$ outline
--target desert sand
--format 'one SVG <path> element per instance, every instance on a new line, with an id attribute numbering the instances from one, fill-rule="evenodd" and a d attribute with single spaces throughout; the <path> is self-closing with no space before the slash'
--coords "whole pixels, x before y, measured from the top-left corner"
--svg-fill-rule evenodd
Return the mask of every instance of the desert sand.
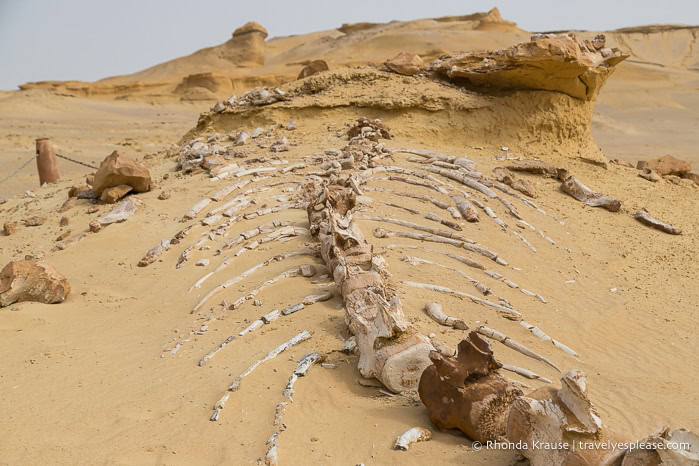
<path id="1" fill-rule="evenodd" d="M 73 290 L 62 304 L 23 302 L 0 309 L 0 412 L 0 463 L 248 464 L 265 457 L 277 403 L 300 357 L 315 350 L 327 354 L 327 367 L 316 365 L 296 383 L 293 401 L 287 406 L 278 443 L 281 464 L 516 464 L 517 451 L 476 450 L 462 432 L 435 429 L 415 389 L 392 395 L 357 370 L 358 355 L 341 352 L 348 337 L 342 298 L 321 258 L 302 255 L 271 263 L 191 311 L 214 287 L 272 257 L 317 243 L 309 233 L 252 246 L 257 236 L 215 254 L 225 242 L 272 220 L 308 230 L 307 211 L 295 208 L 231 223 L 224 235 L 209 234 L 229 219 L 203 226 L 207 214 L 247 189 L 269 187 L 249 194 L 240 214 L 303 201 L 301 185 L 322 169 L 313 157 L 348 145 L 347 129 L 360 117 L 379 118 L 391 129 L 386 149 L 419 149 L 469 158 L 486 177 L 515 158 L 538 159 L 565 169 L 593 189 L 623 201 L 619 213 L 587 206 L 560 191 L 560 180 L 517 172 L 535 188 L 537 209 L 508 196 L 527 223 L 510 216 L 504 205 L 461 185 L 471 198 L 490 206 L 507 225 L 502 228 L 481 210 L 477 224 L 451 218 L 447 211 L 399 193 L 410 192 L 452 203 L 449 196 L 426 187 L 382 179 L 366 181 L 367 204 L 360 205 L 355 220 L 376 252 L 385 258 L 407 319 L 423 334 L 436 333 L 439 340 L 453 347 L 468 333 L 439 326 L 422 311 L 433 300 L 474 329 L 479 323 L 495 328 L 553 361 L 561 370 L 582 369 L 602 422 L 631 441 L 641 439 L 665 424 L 699 432 L 699 361 L 697 357 L 699 278 L 699 187 L 692 180 L 650 182 L 612 159 L 636 162 L 670 154 L 699 168 L 696 27 L 650 26 L 605 32 L 608 44 L 630 55 L 607 79 L 595 102 L 545 90 L 473 91 L 428 75 L 401 76 L 380 65 L 401 51 L 417 52 L 427 65 L 448 52 L 501 49 L 530 40 L 531 34 L 493 12 L 474 16 L 360 25 L 290 37 L 268 38 L 257 26 L 223 44 L 137 73 L 93 82 L 27 83 L 18 91 L 0 93 L 2 177 L 33 155 L 35 137 L 50 136 L 58 152 L 95 166 L 114 149 L 147 165 L 154 183 L 151 191 L 134 195 L 146 205 L 125 222 L 111 225 L 62 250 L 54 250 L 58 235 L 76 236 L 115 207 L 82 199 L 69 211 L 58 213 L 72 186 L 81 186 L 94 170 L 59 159 L 62 181 L 39 188 L 34 162 L 0 187 L 2 223 L 45 215 L 47 222 L 0 238 L 0 266 L 32 254 L 67 277 Z M 265 130 L 227 162 L 275 169 L 261 175 L 233 176 L 214 181 L 205 170 L 177 171 L 177 160 L 196 137 L 230 147 L 239 132 Z M 457 272 L 433 265 L 410 265 L 405 256 L 424 258 L 466 272 L 513 306 L 532 323 L 579 354 L 574 358 L 487 307 L 462 298 L 407 286 L 404 281 L 435 284 L 480 296 L 471 283 Z M 448 231 L 447 227 L 423 218 L 429 211 L 460 224 L 463 234 L 507 260 L 506 266 L 449 245 L 375 236 L 375 230 L 412 231 L 361 216 L 392 217 Z M 306 329 L 313 337 L 256 368 L 230 397 L 216 422 L 209 421 L 213 408 L 234 379 L 269 351 Z M 259 86 L 280 87 L 290 98 L 270 105 L 231 107 L 214 113 L 214 105 Z M 238 334 L 261 316 L 325 290 L 335 291 L 333 297 L 242 335 Z M 497 360 L 534 371 L 557 384 L 562 373 L 492 341 Z M 282 278 L 233 310 L 225 307 L 288 269 L 311 263 L 319 270 L 313 278 Z M 408 452 L 392 450 L 396 437 L 415 425 L 432 430 L 433 440 L 413 445 Z M 186 221 L 183 217 L 192 206 L 225 187 L 247 179 L 255 180 Z M 136 266 L 149 250 L 191 224 L 190 234 L 147 267 Z M 683 230 L 681 235 L 668 235 L 634 221 L 633 214 L 641 209 Z M 459 254 L 481 262 L 519 285 L 515 288 L 439 253 Z M 398 150 L 379 163 L 414 171 L 422 167 Z M 331 70 L 297 81 L 302 66 L 316 59 L 326 60 Z M 201 368 L 198 361 L 230 336 L 237 337 Z M 231 263 L 195 289 L 189 287 L 227 260 Z M 539 389 L 546 384 L 507 372 L 506 376 Z M 195 245 L 183 267 L 175 267 L 181 252 Z M 284 173 L 282 168 L 304 161 L 305 168 Z M 578 31 L 580 38 L 591 39 L 600 32 Z M 285 152 L 270 149 L 286 137 Z M 520 289 L 541 295 L 545 303 Z"/>

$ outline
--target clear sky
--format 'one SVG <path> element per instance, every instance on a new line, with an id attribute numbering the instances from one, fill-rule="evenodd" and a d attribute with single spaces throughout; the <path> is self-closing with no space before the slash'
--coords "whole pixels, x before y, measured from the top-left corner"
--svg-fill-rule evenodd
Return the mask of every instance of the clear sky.
<path id="1" fill-rule="evenodd" d="M 699 24 L 699 0 L 502 0 L 498 1 L 458 0 L 262 0 L 0 0 L 0 89 L 9 90 L 24 82 L 46 80 L 95 80 L 114 75 L 131 73 L 170 59 L 191 53 L 201 48 L 222 43 L 229 39 L 233 30 L 248 21 L 257 21 L 267 28 L 270 37 L 298 34 L 338 27 L 343 23 L 366 21 L 381 22 L 473 13 L 497 6 L 505 19 L 517 22 L 521 28 L 531 31 L 567 29 L 608 30 L 622 27 L 662 23 Z"/>

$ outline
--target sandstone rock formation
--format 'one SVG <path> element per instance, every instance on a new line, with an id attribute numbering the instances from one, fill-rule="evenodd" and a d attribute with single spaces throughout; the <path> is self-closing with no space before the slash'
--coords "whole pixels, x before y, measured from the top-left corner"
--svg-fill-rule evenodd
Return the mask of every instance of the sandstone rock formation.
<path id="1" fill-rule="evenodd" d="M 666 155 L 664 156 L 647 162 L 646 167 L 662 176 L 672 175 L 685 176 L 691 172 L 691 165 L 690 163 L 676 158 L 670 155 Z"/>
<path id="2" fill-rule="evenodd" d="M 52 267 L 27 260 L 14 261 L 5 266 L 0 273 L 0 308 L 17 302 L 30 301 L 50 304 L 63 302 L 70 292 L 71 288 L 66 278 L 61 275 Z"/>
<path id="3" fill-rule="evenodd" d="M 313 75 L 321 72 L 329 70 L 327 62 L 323 60 L 313 60 L 302 69 L 297 78 L 298 79 L 302 79 Z"/>
<path id="4" fill-rule="evenodd" d="M 225 43 L 220 52 L 222 57 L 226 60 L 241 66 L 262 66 L 265 62 L 265 46 L 264 41 L 267 36 L 267 32 L 265 28 L 256 22 L 248 22 L 233 32 L 232 39 Z"/>
<path id="5" fill-rule="evenodd" d="M 135 192 L 146 192 L 150 190 L 151 184 L 151 176 L 149 170 L 142 164 L 132 159 L 121 154 L 116 150 L 110 155 L 104 159 L 95 175 L 92 190 L 99 196 L 107 188 L 123 185 L 131 186 Z"/>
<path id="6" fill-rule="evenodd" d="M 494 88 L 516 90 L 546 90 L 564 93 L 580 100 L 593 101 L 616 65 L 628 57 L 619 50 L 604 48 L 598 51 L 589 41 L 582 41 L 574 32 L 565 34 L 546 34 L 533 37 L 532 41 L 515 45 L 506 49 L 494 52 L 486 51 L 465 52 L 441 57 L 432 64 L 432 69 L 445 78 L 453 82 L 468 84 L 476 88 Z"/>
<path id="7" fill-rule="evenodd" d="M 385 62 L 386 66 L 395 72 L 404 75 L 411 76 L 417 74 L 421 69 L 423 65 L 423 61 L 421 57 L 414 53 L 402 52 Z"/>
<path id="8" fill-rule="evenodd" d="M 508 414 L 513 403 L 524 393 L 501 375 L 498 370 L 502 366 L 495 359 L 488 343 L 479 337 L 476 332 L 471 332 L 467 338 L 459 343 L 457 355 L 453 358 L 448 358 L 436 351 L 430 352 L 430 358 L 433 364 L 426 369 L 421 376 L 418 391 L 421 400 L 426 407 L 431 422 L 441 429 L 459 429 L 471 439 L 482 442 L 500 439 L 506 432 Z"/>

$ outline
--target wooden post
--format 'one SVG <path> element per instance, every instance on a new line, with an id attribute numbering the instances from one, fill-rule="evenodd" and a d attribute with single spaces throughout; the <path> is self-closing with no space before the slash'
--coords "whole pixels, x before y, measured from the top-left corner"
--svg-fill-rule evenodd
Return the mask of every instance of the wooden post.
<path id="1" fill-rule="evenodd" d="M 55 183 L 61 178 L 58 170 L 55 151 L 53 146 L 49 138 L 38 138 L 36 141 L 37 166 L 39 177 L 40 185 L 47 183 Z"/>

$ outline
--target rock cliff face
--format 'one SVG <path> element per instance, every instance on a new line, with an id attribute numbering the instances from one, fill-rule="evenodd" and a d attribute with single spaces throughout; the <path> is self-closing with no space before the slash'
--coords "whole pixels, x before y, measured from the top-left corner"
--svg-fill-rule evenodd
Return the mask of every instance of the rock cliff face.
<path id="1" fill-rule="evenodd" d="M 593 102 L 616 65 L 629 56 L 617 49 L 606 48 L 604 35 L 597 36 L 593 41 L 584 41 L 572 32 L 566 34 L 541 34 L 533 36 L 530 42 L 518 44 L 503 50 L 466 52 L 441 57 L 432 64 L 432 68 L 441 76 L 450 81 L 478 89 L 532 90 L 545 90 L 561 92 L 577 99 Z"/>

